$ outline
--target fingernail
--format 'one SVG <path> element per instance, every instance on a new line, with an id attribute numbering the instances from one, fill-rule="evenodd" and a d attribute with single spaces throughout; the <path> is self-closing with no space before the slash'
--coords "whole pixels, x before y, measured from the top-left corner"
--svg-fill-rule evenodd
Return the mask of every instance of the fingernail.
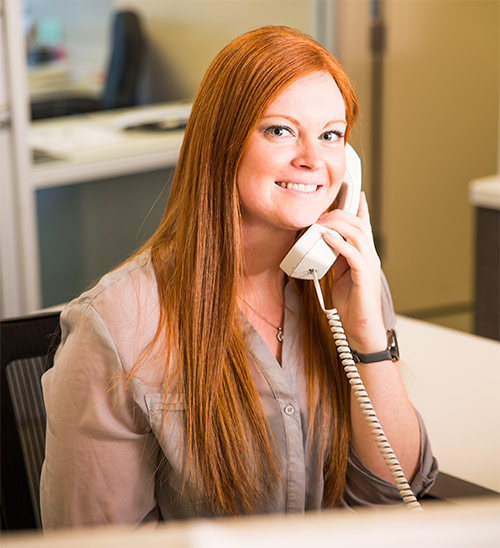
<path id="1" fill-rule="evenodd" d="M 323 212 L 325 213 L 322 213 L 318 219 L 318 221 L 325 219 L 328 215 L 328 212 Z"/>

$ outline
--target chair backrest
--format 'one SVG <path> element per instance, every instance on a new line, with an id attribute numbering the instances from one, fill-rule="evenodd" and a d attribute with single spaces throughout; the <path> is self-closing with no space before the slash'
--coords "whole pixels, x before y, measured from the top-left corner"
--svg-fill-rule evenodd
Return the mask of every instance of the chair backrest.
<path id="1" fill-rule="evenodd" d="M 13 361 L 7 365 L 6 374 L 9 389 L 24 462 L 34 515 L 37 527 L 41 528 L 40 507 L 40 476 L 45 450 L 45 439 L 46 415 L 41 384 L 41 376 L 52 364 L 51 360 L 41 356 Z"/>
<path id="2" fill-rule="evenodd" d="M 101 105 L 104 110 L 129 107 L 137 105 L 138 84 L 143 62 L 143 56 L 145 49 L 145 42 L 139 17 L 134 11 L 124 11 L 115 13 L 113 21 L 111 51 Z"/>
<path id="3" fill-rule="evenodd" d="M 44 454 L 45 438 L 45 412 L 41 387 L 41 376 L 45 370 L 52 366 L 52 356 L 60 340 L 59 329 L 59 311 L 26 317 L 0 321 L 1 349 L 0 357 L 1 367 L 1 415 L 0 446 L 1 461 L 0 465 L 1 483 L 0 487 L 1 521 L 2 529 L 26 529 L 40 527 L 39 490 L 39 477 Z"/>

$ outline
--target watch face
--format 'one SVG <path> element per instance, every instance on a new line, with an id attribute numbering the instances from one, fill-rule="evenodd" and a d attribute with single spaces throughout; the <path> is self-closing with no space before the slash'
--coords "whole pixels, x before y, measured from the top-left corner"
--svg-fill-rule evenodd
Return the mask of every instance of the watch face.
<path id="1" fill-rule="evenodd" d="M 399 361 L 400 357 L 399 345 L 398 344 L 396 333 L 394 329 L 389 329 L 387 333 L 388 335 L 388 349 L 390 350 L 391 356 L 393 361 Z"/>

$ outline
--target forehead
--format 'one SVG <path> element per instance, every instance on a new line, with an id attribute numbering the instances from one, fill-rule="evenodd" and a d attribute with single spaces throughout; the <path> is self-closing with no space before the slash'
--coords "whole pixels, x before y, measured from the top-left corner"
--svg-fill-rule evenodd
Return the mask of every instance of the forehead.
<path id="1" fill-rule="evenodd" d="M 345 120 L 345 104 L 341 93 L 333 77 L 327 72 L 314 72 L 297 79 L 280 91 L 272 100 L 265 111 L 263 116 L 285 114 L 294 116 L 300 114 L 307 115 L 324 116 L 330 119 Z"/>

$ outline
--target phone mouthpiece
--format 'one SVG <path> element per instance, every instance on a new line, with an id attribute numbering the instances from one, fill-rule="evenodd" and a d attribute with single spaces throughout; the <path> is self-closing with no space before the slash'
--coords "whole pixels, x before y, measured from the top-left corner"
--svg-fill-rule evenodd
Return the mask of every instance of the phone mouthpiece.
<path id="1" fill-rule="evenodd" d="M 289 276 L 295 278 L 309 280 L 313 280 L 315 270 L 317 279 L 321 279 L 333 264 L 338 256 L 324 240 L 322 236 L 324 232 L 329 232 L 335 234 L 340 237 L 337 233 L 321 225 L 313 224 L 295 244 L 282 261 L 279 267 Z"/>

